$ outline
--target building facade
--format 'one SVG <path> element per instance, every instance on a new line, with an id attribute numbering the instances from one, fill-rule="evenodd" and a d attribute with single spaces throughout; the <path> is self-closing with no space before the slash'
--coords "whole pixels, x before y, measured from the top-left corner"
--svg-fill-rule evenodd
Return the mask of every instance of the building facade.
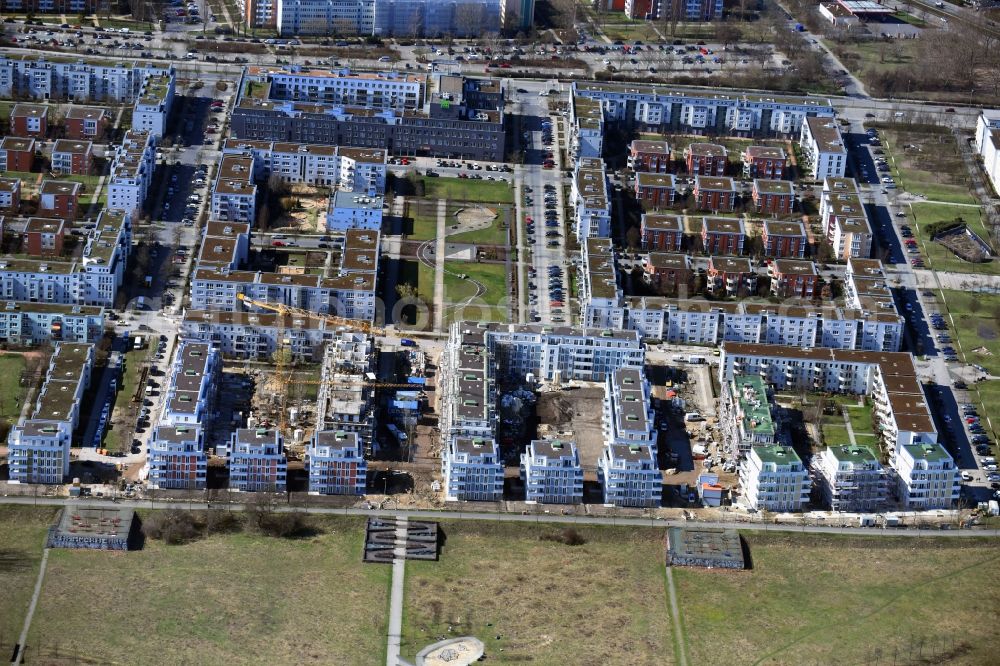
<path id="1" fill-rule="evenodd" d="M 561 504 L 577 504 L 582 502 L 584 477 L 578 451 L 575 443 L 544 439 L 532 441 L 521 455 L 521 478 L 525 486 L 525 498 L 527 503 Z"/>

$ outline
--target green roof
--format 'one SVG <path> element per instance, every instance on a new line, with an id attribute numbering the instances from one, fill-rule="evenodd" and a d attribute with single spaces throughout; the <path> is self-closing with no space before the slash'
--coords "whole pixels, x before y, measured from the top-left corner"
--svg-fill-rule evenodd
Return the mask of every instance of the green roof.
<path id="1" fill-rule="evenodd" d="M 754 446 L 752 450 L 756 453 L 763 463 L 773 463 L 780 466 L 792 464 L 801 464 L 801 460 L 791 447 L 779 445 L 769 445 L 765 446 Z"/>
<path id="2" fill-rule="evenodd" d="M 952 460 L 952 458 L 941 445 L 936 444 L 912 444 L 904 445 L 904 447 L 915 460 L 925 459 L 929 462 L 937 462 L 945 460 Z"/>
<path id="3" fill-rule="evenodd" d="M 869 447 L 845 445 L 843 446 L 833 446 L 829 449 L 838 462 L 849 462 L 855 464 L 865 464 L 878 460 Z"/>
<path id="4" fill-rule="evenodd" d="M 732 382 L 732 391 L 737 397 L 741 411 L 744 416 L 744 431 L 760 434 L 774 434 L 775 430 L 765 386 L 763 381 L 759 376 L 743 375 L 736 375 Z"/>

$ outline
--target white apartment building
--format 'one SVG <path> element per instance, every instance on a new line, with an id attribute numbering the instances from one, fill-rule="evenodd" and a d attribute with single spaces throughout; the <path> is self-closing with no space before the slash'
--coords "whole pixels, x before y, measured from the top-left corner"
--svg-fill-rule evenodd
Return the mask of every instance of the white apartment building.
<path id="1" fill-rule="evenodd" d="M 173 70 L 166 72 L 150 74 L 145 77 L 138 93 L 132 115 L 132 129 L 148 133 L 156 139 L 160 139 L 165 135 L 168 116 L 172 107 L 175 91 L 175 76 Z"/>
<path id="2" fill-rule="evenodd" d="M 837 217 L 833 220 L 831 243 L 835 256 L 839 259 L 862 258 L 869 258 L 871 254 L 873 235 L 871 227 L 866 217 L 848 218 Z"/>
<path id="3" fill-rule="evenodd" d="M 835 112 L 829 101 L 818 98 L 750 94 L 739 92 L 724 94 L 716 90 L 702 90 L 682 87 L 587 81 L 573 83 L 572 94 L 574 98 L 578 96 L 597 101 L 603 106 L 605 119 L 646 127 L 655 127 L 666 131 L 695 134 L 714 134 L 748 136 L 790 136 L 798 134 L 806 118 L 816 116 L 832 118 Z"/>
<path id="4" fill-rule="evenodd" d="M 447 441 L 442 457 L 442 475 L 444 480 L 445 496 L 446 501 L 498 501 L 502 499 L 504 471 L 497 444 L 492 438 L 468 437 L 454 437 Z"/>
<path id="5" fill-rule="evenodd" d="M 608 374 L 605 384 L 605 396 L 603 402 L 602 428 L 605 442 L 627 445 L 640 444 L 648 447 L 655 458 L 657 454 L 657 434 L 652 406 L 650 385 L 641 368 L 628 367 L 618 369 Z"/>
<path id="6" fill-rule="evenodd" d="M 278 33 L 283 36 L 306 35 L 372 35 L 374 27 L 375 0 L 362 0 L 346 2 L 342 0 L 271 0 Z"/>
<path id="7" fill-rule="evenodd" d="M 214 399 L 214 391 L 221 367 L 221 363 L 217 352 L 209 344 L 184 341 L 179 347 L 169 372 L 170 377 L 164 390 L 165 398 L 159 421 L 161 425 L 176 426 L 186 425 L 190 426 L 204 425 L 210 413 Z"/>
<path id="8" fill-rule="evenodd" d="M 148 470 L 148 486 L 153 489 L 177 489 L 200 490 L 206 488 L 207 478 L 207 456 L 205 451 L 204 432 L 201 425 L 173 425 L 158 424 L 153 430 L 149 441 Z"/>
<path id="9" fill-rule="evenodd" d="M 662 476 L 652 450 L 648 445 L 607 443 L 598 461 L 598 480 L 602 487 L 604 504 L 618 506 L 641 507 L 655 507 L 660 505 L 662 497 Z"/>
<path id="10" fill-rule="evenodd" d="M 365 495 L 367 466 L 363 453 L 362 445 L 357 433 L 333 430 L 320 430 L 315 432 L 306 451 L 309 493 L 320 495 Z"/>
<path id="11" fill-rule="evenodd" d="M 608 182 L 603 160 L 598 157 L 583 157 L 578 160 L 575 168 L 571 198 L 571 202 L 575 209 L 575 232 L 578 240 L 582 243 L 586 238 L 597 237 L 606 238 L 610 236 L 611 213 L 611 203 L 608 194 Z"/>
<path id="12" fill-rule="evenodd" d="M 69 471 L 72 436 L 80 421 L 80 404 L 84 393 L 89 386 L 94 362 L 94 345 L 81 343 L 61 343 L 56 346 L 43 384 L 33 409 L 11 429 L 8 438 L 9 479 L 11 483 L 36 483 L 61 484 Z"/>
<path id="13" fill-rule="evenodd" d="M 328 210 L 326 216 L 326 227 L 327 231 L 342 232 L 353 229 L 365 229 L 377 232 L 382 228 L 384 199 L 380 196 L 360 195 L 350 191 L 337 190 L 330 197 Z"/>
<path id="14" fill-rule="evenodd" d="M 577 504 L 582 502 L 584 478 L 576 443 L 552 439 L 532 440 L 520 459 L 520 472 L 525 488 L 526 503 L 564 504 Z"/>
<path id="15" fill-rule="evenodd" d="M 585 326 L 594 328 L 620 330 L 625 327 L 625 310 L 622 306 L 623 292 L 617 281 L 613 244 L 610 238 L 589 237 L 582 243 L 583 255 L 579 270 L 580 301 L 583 305 L 582 319 Z"/>
<path id="16" fill-rule="evenodd" d="M 283 316 L 276 313 L 260 312 L 185 310 L 181 326 L 182 335 L 187 340 L 207 343 L 218 349 L 220 353 L 227 357 L 261 360 L 270 359 L 280 346 L 289 349 L 294 362 L 314 362 L 321 359 L 325 344 L 335 336 L 335 327 L 329 327 L 324 319 L 294 315 Z"/>
<path id="17" fill-rule="evenodd" d="M 801 511 L 808 502 L 811 486 L 810 477 L 800 458 L 791 447 L 778 445 L 753 446 L 740 465 L 739 472 L 744 504 L 749 508 L 756 511 L 789 512 Z"/>
<path id="18" fill-rule="evenodd" d="M 862 446 L 831 446 L 813 458 L 813 469 L 815 480 L 825 502 L 833 511 L 856 512 L 866 512 L 879 511 L 885 507 L 888 488 L 888 474 L 870 449 Z"/>
<path id="19" fill-rule="evenodd" d="M 211 215 L 214 220 L 242 222 L 252 225 L 256 223 L 256 203 L 257 187 L 253 180 L 253 160 L 248 157 L 233 155 L 223 155 L 211 197 Z"/>
<path id="20" fill-rule="evenodd" d="M 73 304 L 111 307 L 124 278 L 124 271 L 131 248 L 131 227 L 129 215 L 122 210 L 104 209 L 98 218 L 95 228 L 85 240 L 82 255 L 79 259 L 64 260 L 56 259 L 36 260 L 0 258 L 0 301 L 21 301 L 35 303 Z"/>
<path id="21" fill-rule="evenodd" d="M 233 433 L 227 452 L 227 463 L 230 474 L 229 486 L 231 490 L 250 492 L 286 492 L 287 462 L 282 435 L 275 429 L 257 428 L 240 428 Z"/>
<path id="22" fill-rule="evenodd" d="M 846 172 L 847 160 L 847 151 L 840 131 L 835 121 L 831 118 L 807 117 L 801 127 L 800 142 L 807 167 L 814 180 L 820 181 L 829 178 L 843 178 Z"/>
<path id="23" fill-rule="evenodd" d="M 34 57 L 19 55 L 0 57 L 0 95 L 7 98 L 24 97 L 35 99 L 69 100 L 81 102 L 95 101 L 118 102 L 132 102 L 138 98 L 142 84 L 148 76 L 163 75 L 174 76 L 173 68 L 137 62 L 103 61 L 65 61 L 61 59 L 50 61 L 43 56 Z"/>
<path id="24" fill-rule="evenodd" d="M 346 432 L 356 434 L 363 451 L 369 454 L 374 448 L 377 404 L 375 390 L 368 382 L 376 369 L 377 355 L 372 338 L 367 335 L 350 331 L 338 331 L 326 345 L 321 372 L 317 402 L 317 428 L 321 430 Z"/>
<path id="25" fill-rule="evenodd" d="M 899 449 L 896 462 L 897 494 L 900 501 L 906 509 L 915 510 L 948 509 L 954 507 L 960 495 L 960 475 L 953 459 L 941 445 L 934 443 L 905 445 Z"/>
<path id="26" fill-rule="evenodd" d="M 449 441 L 458 438 L 492 439 L 496 420 L 495 358 L 488 347 L 486 329 L 469 325 L 462 327 L 453 324 L 449 341 L 441 356 L 439 382 L 441 394 L 441 416 L 439 425 L 443 441 Z"/>
<path id="27" fill-rule="evenodd" d="M 122 144 L 116 148 L 108 180 L 107 203 L 108 207 L 127 211 L 131 215 L 136 215 L 141 209 L 147 197 L 156 164 L 156 135 L 148 131 L 140 131 L 133 129 L 126 132 Z"/>
<path id="28" fill-rule="evenodd" d="M 975 138 L 977 151 L 983 160 L 983 166 L 995 192 L 1000 192 L 1000 110 L 992 109 L 984 109 L 977 119 L 976 134 Z"/>
<path id="29" fill-rule="evenodd" d="M 604 131 L 603 110 L 599 102 L 585 97 L 574 95 L 571 101 L 570 108 L 571 112 L 570 121 L 573 125 L 573 131 L 570 138 L 570 155 L 575 158 L 600 158 L 602 154 Z"/>
<path id="30" fill-rule="evenodd" d="M 719 402 L 720 413 L 719 422 L 724 444 L 727 450 L 742 457 L 746 455 L 752 447 L 777 444 L 777 427 L 772 413 L 773 403 L 766 387 L 759 376 L 737 375 L 730 381 L 722 384 L 723 393 Z"/>
<path id="31" fill-rule="evenodd" d="M 306 69 L 299 67 L 287 67 L 251 66 L 246 69 L 245 78 L 257 85 L 269 85 L 271 99 L 294 100 L 298 102 L 314 102 L 338 106 L 370 108 L 379 110 L 390 109 L 400 112 L 407 110 L 415 110 L 423 108 L 426 78 L 423 74 L 388 72 L 352 72 L 348 70 Z"/>
<path id="32" fill-rule="evenodd" d="M 94 343 L 99 341 L 104 331 L 104 308 L 96 306 L 66 305 L 61 304 L 8 301 L 0 303 L 0 340 L 16 346 L 36 345 L 48 342 L 71 342 Z"/>
<path id="33" fill-rule="evenodd" d="M 387 169 L 387 151 L 383 149 L 260 141 L 229 139 L 224 143 L 223 152 L 228 155 L 250 155 L 254 161 L 254 179 L 266 180 L 274 174 L 285 182 L 332 186 L 337 186 L 342 190 L 372 195 L 384 194 Z"/>

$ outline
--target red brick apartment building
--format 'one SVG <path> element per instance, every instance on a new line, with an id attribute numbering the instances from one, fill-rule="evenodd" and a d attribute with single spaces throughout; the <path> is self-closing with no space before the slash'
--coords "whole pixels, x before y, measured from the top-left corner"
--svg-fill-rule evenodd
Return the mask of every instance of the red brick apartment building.
<path id="1" fill-rule="evenodd" d="M 783 216 L 790 215 L 794 207 L 794 193 L 792 183 L 784 180 L 757 179 L 753 180 L 752 197 L 756 210 L 761 213 Z"/>
<path id="2" fill-rule="evenodd" d="M 801 258 L 805 256 L 808 241 L 805 228 L 802 222 L 796 221 L 765 221 L 763 225 L 762 240 L 765 255 L 769 257 L 782 258 Z"/>
<path id="3" fill-rule="evenodd" d="M 642 248 L 648 251 L 677 252 L 682 249 L 684 236 L 684 224 L 682 218 L 677 215 L 670 215 L 646 213 L 642 215 L 640 228 Z"/>
<path id="4" fill-rule="evenodd" d="M 735 210 L 737 192 L 733 179 L 728 177 L 713 177 L 699 176 L 695 178 L 694 196 L 697 209 L 715 212 L 731 212 Z"/>
<path id="5" fill-rule="evenodd" d="M 709 259 L 708 276 L 707 286 L 710 292 L 730 296 L 748 296 L 753 294 L 757 285 L 757 275 L 749 259 L 743 258 L 713 256 Z"/>
<path id="6" fill-rule="evenodd" d="M 0 172 L 30 172 L 34 166 L 35 146 L 35 140 L 30 138 L 6 137 L 0 143 Z"/>
<path id="7" fill-rule="evenodd" d="M 628 166 L 635 172 L 669 173 L 674 171 L 672 151 L 668 142 L 664 141 L 640 140 L 633 140 L 629 146 Z"/>
<path id="8" fill-rule="evenodd" d="M 38 213 L 45 216 L 61 218 L 68 221 L 76 219 L 79 209 L 79 197 L 82 187 L 80 183 L 69 181 L 44 180 L 39 190 L 39 202 Z"/>
<path id="9" fill-rule="evenodd" d="M 686 167 L 689 174 L 707 176 L 724 176 L 728 165 L 728 152 L 724 146 L 710 143 L 694 143 L 689 145 L 684 154 Z"/>
<path id="10" fill-rule="evenodd" d="M 45 139 L 48 129 L 48 107 L 43 105 L 29 104 L 20 103 L 15 105 L 10 112 L 10 131 L 11 135 L 24 138 L 32 138 Z"/>
<path id="11" fill-rule="evenodd" d="M 792 298 L 799 298 L 811 300 L 816 296 L 819 277 L 815 265 L 812 261 L 807 261 L 791 259 L 776 259 L 769 265 L 769 274 L 771 278 L 771 291 L 773 295 L 783 299 Z"/>
<path id="12" fill-rule="evenodd" d="M 634 192 L 637 200 L 641 202 L 644 208 L 663 208 L 671 206 L 675 202 L 676 192 L 675 178 L 672 174 L 662 173 L 648 173 L 642 172 L 636 174 Z"/>
<path id="13" fill-rule="evenodd" d="M 104 108 L 95 107 L 72 106 L 66 116 L 65 121 L 65 138 L 76 140 L 100 140 L 105 137 L 109 123 L 109 118 Z"/>
<path id="14" fill-rule="evenodd" d="M 782 179 L 786 175 L 788 163 L 787 155 L 782 148 L 769 146 L 748 146 L 742 154 L 743 172 L 745 177 L 750 178 Z"/>
<path id="15" fill-rule="evenodd" d="M 63 243 L 65 232 L 65 224 L 63 220 L 38 217 L 33 217 L 28 220 L 25 229 L 25 252 L 32 256 L 61 256 L 63 251 Z"/>
<path id="16" fill-rule="evenodd" d="M 732 218 L 704 217 L 702 224 L 702 240 L 704 251 L 710 255 L 742 255 L 746 236 L 745 226 L 742 219 Z"/>

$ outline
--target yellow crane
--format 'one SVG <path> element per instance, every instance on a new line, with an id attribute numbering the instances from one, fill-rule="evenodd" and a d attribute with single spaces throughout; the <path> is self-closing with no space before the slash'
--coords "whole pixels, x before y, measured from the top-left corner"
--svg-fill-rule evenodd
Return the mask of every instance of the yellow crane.
<path id="1" fill-rule="evenodd" d="M 327 314 L 323 314 L 304 309 L 286 305 L 253 299 L 243 294 L 237 294 L 237 300 L 241 301 L 250 306 L 267 310 L 282 315 L 294 315 L 321 320 L 333 325 L 352 328 L 370 335 L 384 335 L 385 331 L 383 328 L 362 320 L 345 318 Z"/>

